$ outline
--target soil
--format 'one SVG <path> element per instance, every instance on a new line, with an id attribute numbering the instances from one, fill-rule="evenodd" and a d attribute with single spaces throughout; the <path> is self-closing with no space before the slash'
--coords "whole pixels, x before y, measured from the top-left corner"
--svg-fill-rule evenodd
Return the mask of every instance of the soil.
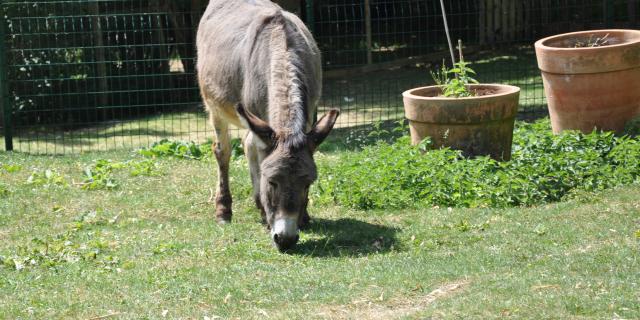
<path id="1" fill-rule="evenodd" d="M 569 47 L 576 48 L 586 48 L 591 47 L 591 48 L 607 46 L 611 44 L 610 42 L 611 38 L 609 38 L 609 34 L 607 34 L 601 37 L 596 37 L 593 35 L 589 36 L 589 38 L 583 39 L 577 39 L 573 40 L 573 45 Z"/>
<path id="2" fill-rule="evenodd" d="M 473 97 L 477 97 L 493 95 L 498 93 L 500 91 L 499 90 L 491 88 L 481 88 L 473 90 L 474 94 Z M 441 97 L 444 98 L 445 96 L 441 94 L 438 94 L 437 97 Z"/>
<path id="3" fill-rule="evenodd" d="M 486 96 L 495 94 L 499 93 L 497 89 L 489 88 L 482 88 L 474 90 L 475 96 Z"/>
<path id="4" fill-rule="evenodd" d="M 600 36 L 596 36 L 594 33 L 593 35 L 568 38 L 553 41 L 547 44 L 547 45 L 551 47 L 566 48 L 590 48 L 603 47 L 618 44 L 623 42 L 620 38 L 607 34 Z"/>

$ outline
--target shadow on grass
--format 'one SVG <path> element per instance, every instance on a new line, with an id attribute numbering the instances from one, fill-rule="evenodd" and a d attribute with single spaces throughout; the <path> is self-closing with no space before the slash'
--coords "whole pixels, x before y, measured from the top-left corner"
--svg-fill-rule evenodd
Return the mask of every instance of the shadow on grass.
<path id="1" fill-rule="evenodd" d="M 332 220 L 317 218 L 313 218 L 311 223 L 305 232 L 321 236 L 321 238 L 307 240 L 298 244 L 291 252 L 291 254 L 306 255 L 314 257 L 328 257 L 357 256 L 381 253 L 397 250 L 396 233 L 400 230 L 397 228 L 373 224 L 355 219 L 347 218 Z"/>
<path id="2" fill-rule="evenodd" d="M 46 132 L 37 133 L 33 132 L 16 135 L 16 138 L 23 143 L 42 141 L 49 142 L 57 145 L 70 147 L 73 146 L 77 147 L 84 146 L 93 146 L 99 143 L 105 143 L 106 140 L 115 138 L 130 139 L 137 137 L 171 137 L 175 132 L 167 130 L 159 130 L 151 128 L 132 128 L 130 129 L 125 129 L 109 132 L 100 132 L 97 130 L 88 131 L 90 130 L 79 131 L 62 134 L 54 134 Z"/>

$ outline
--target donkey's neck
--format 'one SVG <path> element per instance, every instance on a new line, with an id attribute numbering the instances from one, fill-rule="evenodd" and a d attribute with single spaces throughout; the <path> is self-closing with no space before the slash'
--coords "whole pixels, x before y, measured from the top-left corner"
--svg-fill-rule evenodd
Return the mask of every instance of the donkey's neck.
<path id="1" fill-rule="evenodd" d="M 301 60 L 296 51 L 289 48 L 287 39 L 287 32 L 286 23 L 283 19 L 272 25 L 270 44 L 271 51 L 269 97 L 269 122 L 273 129 L 285 135 L 294 135 L 304 134 L 307 125 L 306 94 L 306 90 L 304 78 L 301 68 Z"/>

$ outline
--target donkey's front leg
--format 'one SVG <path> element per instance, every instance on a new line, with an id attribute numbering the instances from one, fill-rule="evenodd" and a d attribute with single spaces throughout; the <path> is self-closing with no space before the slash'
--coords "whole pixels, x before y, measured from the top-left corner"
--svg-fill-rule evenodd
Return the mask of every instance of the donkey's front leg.
<path id="1" fill-rule="evenodd" d="M 307 193 L 305 200 L 302 213 L 299 215 L 298 226 L 301 230 L 305 230 L 309 225 L 311 219 L 308 212 L 308 195 Z"/>
<path id="2" fill-rule="evenodd" d="M 231 222 L 232 214 L 232 198 L 229 186 L 229 169 L 231 153 L 231 148 L 228 125 L 224 120 L 219 118 L 215 115 L 212 115 L 212 123 L 214 127 L 216 136 L 216 141 L 213 145 L 212 148 L 217 160 L 218 170 L 218 184 L 216 194 L 216 219 L 218 223 L 223 224 Z"/>
<path id="3" fill-rule="evenodd" d="M 262 223 L 268 227 L 266 213 L 262 205 L 260 198 L 260 164 L 266 156 L 265 151 L 259 149 L 259 143 L 250 131 L 245 138 L 244 144 L 245 154 L 248 160 L 249 167 L 253 188 L 253 195 L 256 206 L 261 212 Z"/>

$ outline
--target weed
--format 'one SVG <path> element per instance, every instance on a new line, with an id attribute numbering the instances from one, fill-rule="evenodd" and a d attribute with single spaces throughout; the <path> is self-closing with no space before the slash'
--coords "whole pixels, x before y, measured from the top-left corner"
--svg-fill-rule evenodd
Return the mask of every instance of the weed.
<path id="1" fill-rule="evenodd" d="M 548 119 L 533 124 L 519 123 L 514 135 L 514 143 L 512 161 L 503 163 L 484 157 L 469 159 L 463 157 L 459 151 L 445 149 L 424 151 L 429 149 L 430 143 L 427 139 L 417 147 L 411 146 L 408 137 L 402 137 L 394 143 L 380 142 L 373 146 L 365 147 L 361 153 L 348 154 L 337 161 L 332 161 L 329 167 L 322 168 L 324 172 L 312 192 L 313 198 L 322 203 L 334 203 L 360 209 L 421 207 L 428 206 L 473 207 L 496 207 L 529 206 L 537 204 L 558 201 L 578 190 L 591 192 L 625 184 L 640 182 L 640 139 L 627 137 L 616 137 L 611 133 L 594 132 L 586 135 L 578 132 L 569 132 L 556 136 L 551 133 Z"/>
<path id="2" fill-rule="evenodd" d="M 0 256 L 0 266 L 4 266 L 19 271 L 28 267 L 40 266 L 49 267 L 55 267 L 65 263 L 74 263 L 82 261 L 93 261 L 109 270 L 110 268 L 118 263 L 118 259 L 109 254 L 110 243 L 104 238 L 99 230 L 82 234 L 79 232 L 85 230 L 91 230 L 92 225 L 114 224 L 116 219 L 109 220 L 102 218 L 96 218 L 96 212 L 90 212 L 80 216 L 70 228 L 66 231 L 53 236 L 37 237 L 32 237 L 30 245 L 17 247 L 14 252 L 7 257 Z"/>
<path id="3" fill-rule="evenodd" d="M 185 245 L 173 242 L 162 242 L 158 244 L 157 244 L 153 250 L 152 251 L 153 255 L 157 255 L 175 253 L 179 252 L 181 250 L 185 247 Z"/>
<path id="4" fill-rule="evenodd" d="M 231 158 L 234 160 L 241 158 L 244 154 L 243 143 L 242 145 L 242 140 L 238 138 L 235 138 L 231 140 Z"/>
<path id="5" fill-rule="evenodd" d="M 84 171 L 84 179 L 80 186 L 86 190 L 111 189 L 116 189 L 117 184 L 111 175 L 115 169 L 119 169 L 125 166 L 123 163 L 114 162 L 110 160 L 99 159 L 91 166 L 87 166 Z"/>
<path id="6" fill-rule="evenodd" d="M 373 124 L 373 129 L 368 135 L 368 137 L 376 138 L 380 138 L 389 135 L 390 132 L 382 127 L 382 122 L 378 121 Z"/>
<path id="7" fill-rule="evenodd" d="M 130 175 L 134 177 L 139 176 L 156 176 L 161 175 L 157 163 L 150 159 L 140 160 L 133 160 L 121 162 L 116 162 L 109 160 L 101 159 L 96 161 L 92 166 L 87 166 L 84 171 L 84 180 L 80 185 L 84 190 L 114 189 L 118 186 L 113 176 L 114 171 L 128 168 Z"/>
<path id="8" fill-rule="evenodd" d="M 145 160 L 137 161 L 131 161 L 127 162 L 127 166 L 129 167 L 131 176 L 157 176 L 162 173 L 159 171 L 157 163 L 149 159 Z"/>
<path id="9" fill-rule="evenodd" d="M 140 154 L 147 157 L 152 157 L 173 156 L 173 157 L 190 159 L 199 160 L 211 154 L 210 145 L 209 143 L 197 144 L 193 142 L 175 141 L 165 139 L 153 144 L 149 149 L 143 149 L 139 150 Z"/>
<path id="10" fill-rule="evenodd" d="M 68 185 L 64 177 L 56 171 L 49 169 L 44 170 L 34 170 L 27 180 L 27 184 L 35 186 L 41 186 L 46 188 L 50 187 L 59 186 L 63 187 Z"/>
<path id="11" fill-rule="evenodd" d="M 471 76 L 476 74 L 476 72 L 468 66 L 471 64 L 465 61 L 462 52 L 462 43 L 459 42 L 460 53 L 459 54 L 459 61 L 455 63 L 453 69 L 447 69 L 443 60 L 442 68 L 435 72 L 431 71 L 431 75 L 436 84 L 443 87 L 442 92 L 443 96 L 448 97 L 453 97 L 457 98 L 475 96 L 474 92 L 468 89 L 468 85 L 473 83 L 475 84 L 479 82 Z M 449 76 L 453 74 L 453 78 Z"/>
<path id="12" fill-rule="evenodd" d="M 9 173 L 13 173 L 18 172 L 22 170 L 22 166 L 18 165 L 6 164 L 2 164 L 0 167 L 3 170 Z"/>

